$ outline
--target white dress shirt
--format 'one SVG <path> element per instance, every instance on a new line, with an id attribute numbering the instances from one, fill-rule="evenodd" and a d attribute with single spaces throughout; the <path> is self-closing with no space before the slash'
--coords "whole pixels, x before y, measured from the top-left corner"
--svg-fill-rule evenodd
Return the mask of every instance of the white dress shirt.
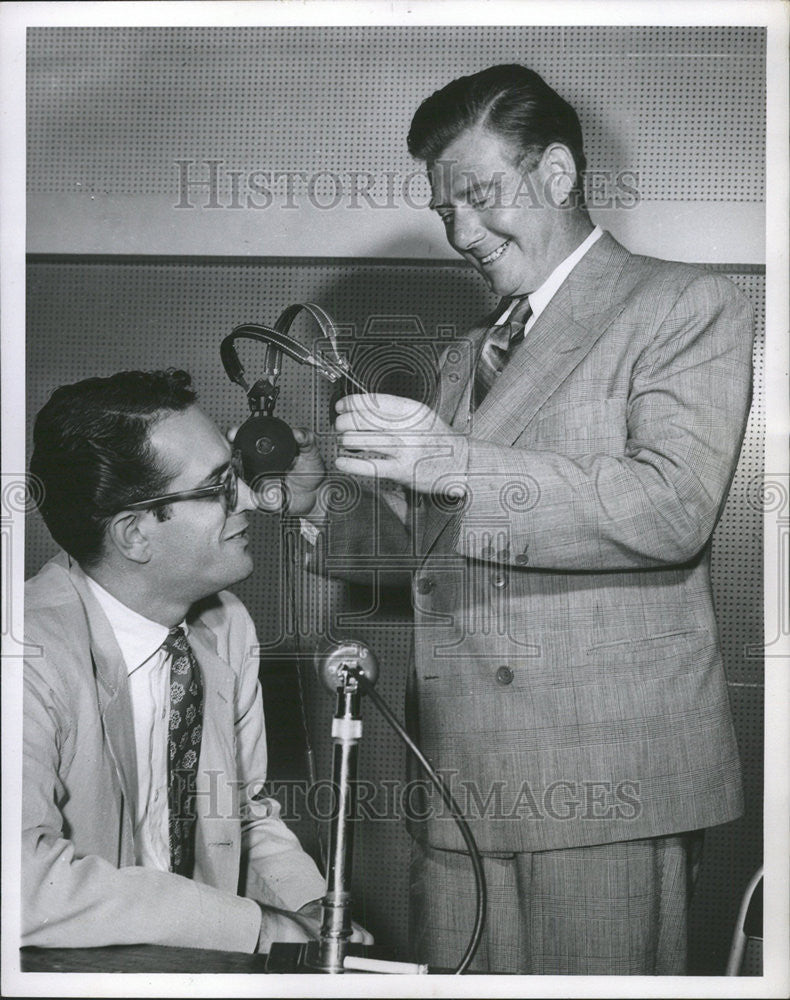
<path id="1" fill-rule="evenodd" d="M 600 226 L 596 225 L 586 239 L 567 257 L 555 268 L 541 286 L 528 296 L 532 313 L 525 326 L 525 334 L 529 331 L 557 291 L 573 269 L 603 233 Z M 496 324 L 504 324 L 520 299 L 516 298 L 509 302 Z"/>
<path id="2" fill-rule="evenodd" d="M 167 871 L 170 867 L 167 747 L 168 743 L 170 675 L 169 658 L 161 646 L 169 632 L 168 628 L 145 617 L 126 606 L 86 574 L 87 582 L 109 621 L 126 665 L 133 718 L 137 771 L 137 813 L 134 818 L 134 840 L 136 864 Z M 182 622 L 181 627 L 187 632 L 186 624 Z"/>

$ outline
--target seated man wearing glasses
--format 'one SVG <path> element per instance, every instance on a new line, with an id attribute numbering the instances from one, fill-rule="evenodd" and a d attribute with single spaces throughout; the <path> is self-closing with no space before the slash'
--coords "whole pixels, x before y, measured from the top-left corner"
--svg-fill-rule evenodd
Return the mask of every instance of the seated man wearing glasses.
<path id="1" fill-rule="evenodd" d="M 213 422 L 197 407 L 187 372 L 126 372 L 58 388 L 37 416 L 31 470 L 42 488 L 41 512 L 52 537 L 64 550 L 26 584 L 26 639 L 30 651 L 24 667 L 23 943 L 51 948 L 141 943 L 240 951 L 266 950 L 273 940 L 301 941 L 316 936 L 324 883 L 315 865 L 279 817 L 279 804 L 260 795 L 267 763 L 255 628 L 242 603 L 224 588 L 248 577 L 254 567 L 247 540 L 247 513 L 255 505 L 231 458 L 229 445 Z M 356 928 L 356 941 L 370 937 Z"/>

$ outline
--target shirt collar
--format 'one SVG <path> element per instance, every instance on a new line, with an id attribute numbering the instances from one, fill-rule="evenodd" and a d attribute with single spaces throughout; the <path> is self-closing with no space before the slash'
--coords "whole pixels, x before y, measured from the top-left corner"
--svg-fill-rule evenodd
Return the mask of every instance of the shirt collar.
<path id="1" fill-rule="evenodd" d="M 600 237 L 603 231 L 597 224 L 592 231 L 582 243 L 554 269 L 542 285 L 528 296 L 532 314 L 528 323 L 527 328 L 532 325 L 576 265 Z M 498 322 L 502 323 L 506 322 L 518 299 L 511 300 Z"/>
<path id="2" fill-rule="evenodd" d="M 149 619 L 125 605 L 86 573 L 85 578 L 90 589 L 108 620 L 125 662 L 128 674 L 132 673 L 153 656 L 162 645 L 169 632 L 167 627 Z M 187 632 L 186 622 L 182 622 L 181 627 Z"/>

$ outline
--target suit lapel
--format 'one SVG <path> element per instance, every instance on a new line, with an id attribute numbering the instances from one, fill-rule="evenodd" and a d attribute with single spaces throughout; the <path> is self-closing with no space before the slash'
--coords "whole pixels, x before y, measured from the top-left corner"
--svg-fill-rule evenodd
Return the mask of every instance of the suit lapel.
<path id="1" fill-rule="evenodd" d="M 465 432 L 467 427 L 477 361 L 487 332 L 502 312 L 504 302 L 500 301 L 496 309 L 481 323 L 472 328 L 466 336 L 458 340 L 446 351 L 440 371 L 437 398 L 433 408 L 441 419 L 452 428 Z M 431 542 L 454 515 L 447 513 L 446 508 L 439 509 L 432 503 L 431 498 L 418 495 L 418 506 L 420 513 L 420 524 L 418 535 L 422 540 L 422 551 L 427 553 Z"/>
<path id="2" fill-rule="evenodd" d="M 440 373 L 437 402 L 433 407 L 444 422 L 451 426 L 465 429 L 470 402 L 475 368 L 487 332 L 502 312 L 503 305 L 501 301 L 496 309 L 485 320 L 456 342 L 446 351 Z"/>
<path id="3" fill-rule="evenodd" d="M 126 666 L 111 627 L 78 566 L 72 564 L 69 569 L 71 579 L 81 598 L 86 614 L 99 705 L 107 748 L 115 766 L 130 822 L 129 835 L 133 837 L 133 825 L 137 810 L 137 782 L 136 751 Z M 188 639 L 200 668 L 204 691 L 203 726 L 198 775 L 209 776 L 213 773 L 227 776 L 230 769 L 235 776 L 234 723 L 234 688 L 232 672 L 218 654 L 215 634 L 202 620 L 197 618 L 189 621 Z M 215 872 L 220 866 L 225 883 L 230 884 L 235 853 L 208 858 L 199 838 L 197 847 L 196 870 Z M 197 813 L 224 808 L 209 795 L 208 785 L 204 780 Z M 211 834 L 217 834 L 216 821 Z M 233 782 L 225 782 L 229 789 Z"/>
<path id="4" fill-rule="evenodd" d="M 240 844 L 237 825 L 232 819 L 238 812 L 238 787 L 236 783 L 234 683 L 232 669 L 218 656 L 216 635 L 201 619 L 189 619 L 189 642 L 201 671 L 204 693 L 202 738 L 197 776 L 197 824 L 195 844 L 195 878 L 215 886 L 234 887 L 237 881 Z"/>
<path id="5" fill-rule="evenodd" d="M 233 708 L 234 702 L 233 680 L 232 673 L 217 654 L 216 636 L 204 622 L 197 619 L 189 622 L 189 642 L 200 668 L 204 691 L 203 724 L 199 769 L 202 773 L 220 764 L 226 764 L 233 754 L 232 735 L 234 728 Z"/>
<path id="6" fill-rule="evenodd" d="M 107 747 L 116 769 L 122 793 L 127 803 L 130 823 L 136 814 L 138 780 L 131 704 L 125 663 L 111 627 L 101 608 L 91 592 L 79 567 L 74 564 L 69 569 L 72 582 L 79 593 L 85 609 L 89 632 L 90 650 L 96 680 L 97 694 Z"/>
<path id="7" fill-rule="evenodd" d="M 629 254 L 604 232 L 565 280 L 537 320 L 472 419 L 471 435 L 508 446 L 513 444 L 553 394 L 581 363 L 626 305 L 616 297 L 616 277 Z"/>
<path id="8" fill-rule="evenodd" d="M 502 312 L 504 302 L 500 301 L 495 310 L 482 322 L 453 344 L 445 353 L 440 370 L 437 396 L 433 408 L 445 423 L 462 432 L 466 431 L 477 361 L 487 332 Z M 423 551 L 427 553 L 431 538 L 436 537 L 453 516 L 444 509 L 437 509 L 429 497 L 418 496 L 418 506 L 420 513 L 420 524 L 418 535 L 423 541 Z"/>
<path id="9" fill-rule="evenodd" d="M 472 417 L 471 434 L 475 437 L 511 446 L 556 390 L 583 360 L 624 307 L 620 302 L 603 314 L 599 314 L 585 323 L 575 320 L 570 305 L 570 289 L 561 288 L 545 312 L 516 351 L 478 410 Z"/>
<path id="10" fill-rule="evenodd" d="M 450 391 L 446 414 L 455 406 L 450 420 L 443 418 L 458 430 L 469 428 L 472 437 L 510 446 L 515 443 L 538 412 L 584 359 L 626 305 L 617 298 L 617 279 L 630 254 L 605 231 L 567 277 L 518 348 L 476 412 L 468 420 L 474 368 L 465 373 L 460 390 Z M 459 516 L 438 511 L 433 505 L 427 505 L 421 536 L 423 554 L 427 553 L 451 522 L 457 522 Z M 476 357 L 487 326 L 473 330 Z"/>

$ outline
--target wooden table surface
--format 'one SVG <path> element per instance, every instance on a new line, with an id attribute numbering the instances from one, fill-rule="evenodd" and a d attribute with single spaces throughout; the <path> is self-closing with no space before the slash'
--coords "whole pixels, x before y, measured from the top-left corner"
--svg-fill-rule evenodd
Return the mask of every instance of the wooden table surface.
<path id="1" fill-rule="evenodd" d="M 20 949 L 20 968 L 22 972 L 69 973 L 162 973 L 187 974 L 213 973 L 244 974 L 266 974 L 269 955 L 149 945 L 118 945 L 95 948 L 79 948 L 67 949 L 27 947 Z M 277 945 L 278 951 L 273 966 L 273 972 L 310 971 L 297 967 L 294 946 Z M 390 959 L 400 957 L 377 945 L 369 946 L 349 945 L 349 954 L 363 954 L 370 958 Z M 432 974 L 449 973 L 447 969 L 430 968 Z"/>
<path id="2" fill-rule="evenodd" d="M 76 972 L 177 973 L 247 973 L 262 974 L 266 972 L 267 955 L 147 945 L 126 945 L 96 948 L 64 949 L 25 947 L 20 950 L 21 972 L 48 972 L 63 973 Z"/>

